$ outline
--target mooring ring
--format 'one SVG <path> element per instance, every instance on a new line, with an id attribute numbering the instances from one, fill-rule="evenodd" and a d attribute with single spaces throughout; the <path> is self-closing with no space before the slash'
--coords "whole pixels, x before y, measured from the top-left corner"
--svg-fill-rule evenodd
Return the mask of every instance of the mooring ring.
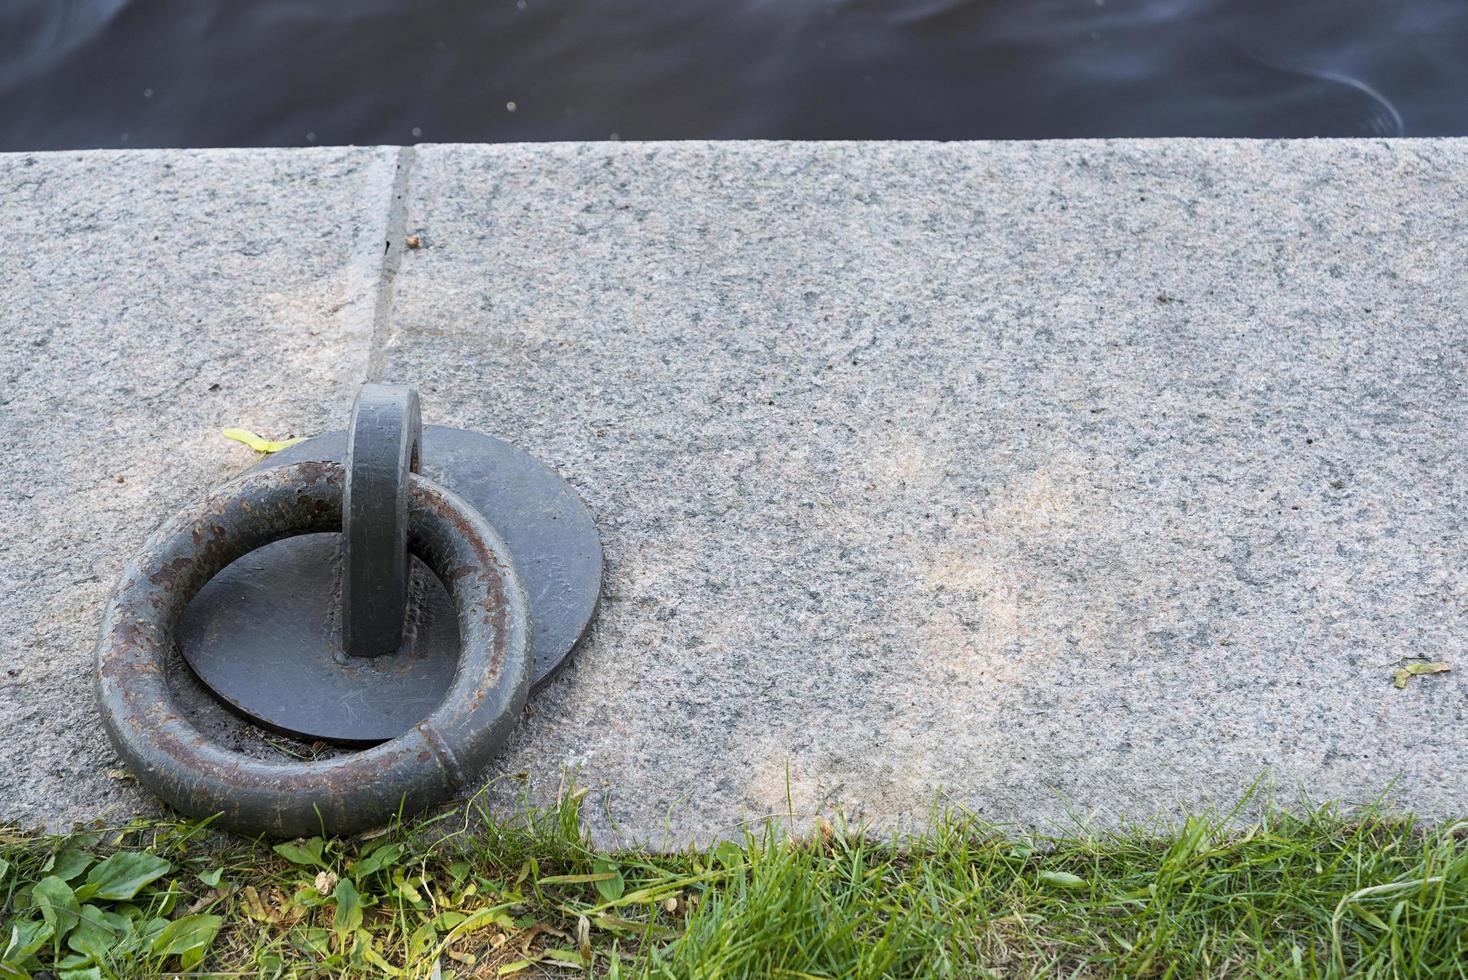
<path id="1" fill-rule="evenodd" d="M 408 511 L 408 476 L 419 471 L 422 435 L 419 395 L 413 387 L 370 383 L 362 386 L 354 403 L 348 433 L 342 533 L 342 645 L 347 656 L 372 657 L 394 653 L 400 648 L 409 596 Z"/>
<path id="2" fill-rule="evenodd" d="M 459 496 L 417 475 L 409 479 L 409 546 L 445 584 L 456 609 L 461 639 L 459 664 L 445 700 L 421 722 L 397 738 L 349 755 L 309 762 L 263 760 L 222 747 L 182 716 L 165 679 L 175 629 L 189 600 L 212 576 L 242 555 L 282 537 L 341 529 L 344 471 L 340 463 L 299 462 L 246 475 L 177 514 L 158 530 L 124 571 L 106 611 L 96 651 L 97 691 L 103 719 L 114 746 L 142 784 L 182 813 L 199 819 L 218 815 L 218 825 L 237 832 L 283 837 L 354 833 L 451 797 L 473 779 L 506 741 L 526 702 L 530 677 L 526 597 L 497 533 Z"/>

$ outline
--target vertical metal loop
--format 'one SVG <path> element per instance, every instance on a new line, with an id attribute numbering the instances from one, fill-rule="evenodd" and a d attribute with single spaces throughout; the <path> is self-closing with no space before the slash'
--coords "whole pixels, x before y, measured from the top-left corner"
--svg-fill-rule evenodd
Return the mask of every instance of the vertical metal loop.
<path id="1" fill-rule="evenodd" d="M 408 599 L 408 473 L 418 473 L 421 441 L 421 414 L 418 393 L 413 387 L 366 383 L 356 398 L 349 427 L 343 505 L 343 575 L 342 606 L 343 646 L 347 656 L 372 657 L 396 652 L 401 644 Z"/>

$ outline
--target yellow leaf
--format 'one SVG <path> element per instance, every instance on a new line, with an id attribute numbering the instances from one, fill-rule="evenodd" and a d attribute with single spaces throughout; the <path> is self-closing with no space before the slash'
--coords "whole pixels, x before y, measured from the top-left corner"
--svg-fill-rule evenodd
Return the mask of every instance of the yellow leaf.
<path id="1" fill-rule="evenodd" d="M 241 891 L 242 906 L 249 917 L 263 922 L 270 922 L 277 921 L 278 917 L 272 914 L 260 897 L 256 889 L 252 886 L 246 884 Z"/>
<path id="2" fill-rule="evenodd" d="M 274 453 L 300 442 L 305 441 L 304 437 L 300 437 L 277 441 L 267 440 L 253 432 L 240 428 L 227 428 L 220 433 L 227 438 L 243 443 L 255 451 L 267 454 Z"/>
<path id="3" fill-rule="evenodd" d="M 1441 673 L 1450 671 L 1450 666 L 1445 662 L 1438 661 L 1434 662 L 1418 663 L 1409 664 L 1398 669 L 1395 674 L 1395 687 L 1401 689 L 1406 687 L 1411 677 L 1421 675 Z"/>

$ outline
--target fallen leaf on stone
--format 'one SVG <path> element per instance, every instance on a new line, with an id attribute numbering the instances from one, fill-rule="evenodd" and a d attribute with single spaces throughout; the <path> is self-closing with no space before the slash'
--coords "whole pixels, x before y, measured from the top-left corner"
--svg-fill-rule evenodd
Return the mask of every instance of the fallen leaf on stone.
<path id="1" fill-rule="evenodd" d="M 133 779 L 133 775 L 128 771 L 124 769 L 108 769 L 105 773 L 107 778 L 119 781 Z"/>
<path id="2" fill-rule="evenodd" d="M 1395 674 L 1395 688 L 1402 689 L 1406 687 L 1411 677 L 1421 675 L 1441 673 L 1450 671 L 1450 666 L 1446 662 L 1437 661 L 1409 664 L 1398 669 Z"/>
<path id="3" fill-rule="evenodd" d="M 299 437 L 275 441 L 267 440 L 253 432 L 240 428 L 227 428 L 221 434 L 230 439 L 243 443 L 257 452 L 268 454 L 277 452 L 297 443 L 305 441 L 303 437 Z"/>

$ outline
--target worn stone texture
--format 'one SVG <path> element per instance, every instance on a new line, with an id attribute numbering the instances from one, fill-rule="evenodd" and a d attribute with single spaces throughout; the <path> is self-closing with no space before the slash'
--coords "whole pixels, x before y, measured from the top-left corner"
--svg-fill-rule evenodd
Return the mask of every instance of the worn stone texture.
<path id="1" fill-rule="evenodd" d="M 771 813 L 846 813 L 889 827 L 944 799 L 995 820 L 1047 827 L 1074 817 L 1108 823 L 1235 801 L 1260 776 L 1281 794 L 1360 802 L 1384 793 L 1429 818 L 1468 812 L 1468 683 L 1464 522 L 1468 321 L 1468 141 L 1163 141 L 973 144 L 632 144 L 421 147 L 398 154 L 400 196 L 390 202 L 394 151 L 43 155 L 3 160 L 0 212 L 19 233 L 0 243 L 5 387 L 0 442 L 14 462 L 3 498 L 10 602 L 0 615 L 13 676 L 0 678 L 0 819 L 32 822 L 136 809 L 142 798 L 102 775 L 113 761 L 92 715 L 86 658 L 109 579 L 149 529 L 173 508 L 249 461 L 213 433 L 241 420 L 281 433 L 339 425 L 362 377 L 419 384 L 426 420 L 485 429 L 543 458 L 576 485 L 596 515 L 608 558 L 601 616 L 571 665 L 536 698 L 489 791 L 500 807 L 553 797 L 568 771 L 591 793 L 590 821 L 603 838 L 673 844 L 727 834 Z M 1406 655 L 1445 659 L 1459 669 L 1393 688 L 1394 661 Z M 380 228 L 423 245 L 382 256 Z M 363 270 L 384 288 L 374 307 Z"/>
<path id="2" fill-rule="evenodd" d="M 421 385 L 426 416 L 500 434 L 553 464 L 581 490 L 599 520 L 609 560 L 600 622 L 568 673 L 540 697 L 500 772 L 529 772 L 547 794 L 565 766 L 604 803 L 600 818 L 633 838 L 709 838 L 769 812 L 850 812 L 880 823 L 923 814 L 939 793 L 989 819 L 1047 824 L 1076 814 L 1141 818 L 1185 804 L 1232 803 L 1266 771 L 1285 792 L 1360 802 L 1386 790 L 1425 815 L 1468 812 L 1464 363 L 1468 339 L 1468 142 L 1166 142 L 438 147 L 418 150 L 409 182 L 407 227 L 425 246 L 404 256 L 390 318 L 384 376 Z M 1446 658 L 1460 670 L 1394 690 L 1391 662 L 1404 654 Z"/>
<path id="3" fill-rule="evenodd" d="M 0 822 L 60 825 L 80 819 L 125 817 L 154 805 L 131 784 L 107 775 L 119 765 L 96 717 L 91 656 L 105 599 L 122 566 L 166 515 L 248 466 L 255 454 L 219 435 L 220 428 L 239 424 L 275 436 L 314 431 L 343 418 L 368 365 L 378 277 L 398 155 L 394 148 L 301 151 L 102 152 L 0 155 L 0 378 L 0 451 L 6 462 L 0 493 L 4 548 L 0 586 Z"/>

